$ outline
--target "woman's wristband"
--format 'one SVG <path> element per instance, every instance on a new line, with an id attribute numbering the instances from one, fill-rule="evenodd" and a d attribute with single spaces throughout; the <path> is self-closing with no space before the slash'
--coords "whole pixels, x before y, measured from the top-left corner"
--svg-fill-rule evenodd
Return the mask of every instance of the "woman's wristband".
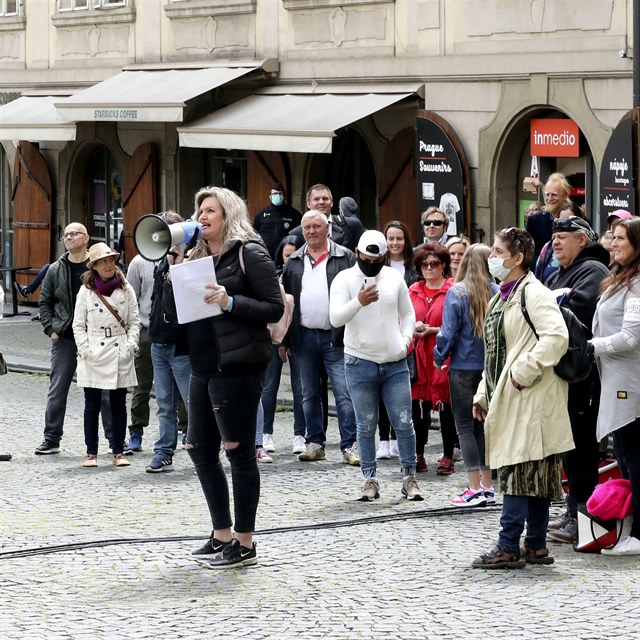
<path id="1" fill-rule="evenodd" d="M 233 296 L 229 296 L 229 300 L 227 305 L 223 310 L 224 312 L 229 313 L 232 309 L 234 304 L 234 300 Z"/>

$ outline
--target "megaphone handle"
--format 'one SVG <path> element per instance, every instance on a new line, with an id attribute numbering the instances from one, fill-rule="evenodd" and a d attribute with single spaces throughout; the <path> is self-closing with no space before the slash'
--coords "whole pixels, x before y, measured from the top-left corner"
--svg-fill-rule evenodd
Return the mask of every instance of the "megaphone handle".
<path id="1" fill-rule="evenodd" d="M 184 256 L 187 252 L 192 250 L 195 246 L 200 237 L 201 233 L 200 227 L 196 227 L 193 236 L 184 250 L 183 254 Z"/>

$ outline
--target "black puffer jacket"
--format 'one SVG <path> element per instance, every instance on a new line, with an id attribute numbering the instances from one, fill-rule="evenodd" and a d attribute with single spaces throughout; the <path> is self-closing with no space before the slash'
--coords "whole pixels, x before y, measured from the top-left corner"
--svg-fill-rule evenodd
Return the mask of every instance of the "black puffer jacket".
<path id="1" fill-rule="evenodd" d="M 596 242 L 589 242 L 576 258 L 573 263 L 566 268 L 561 266 L 545 283 L 548 288 L 555 290 L 566 287 L 573 290 L 566 306 L 571 309 L 581 322 L 590 330 L 592 325 L 601 282 L 609 273 L 608 265 L 610 258 L 608 251 L 601 245 Z"/>
<path id="2" fill-rule="evenodd" d="M 193 373 L 205 376 L 220 373 L 235 375 L 266 368 L 272 356 L 272 344 L 266 325 L 271 322 L 277 322 L 285 310 L 274 265 L 264 245 L 258 242 L 250 241 L 244 244 L 237 240 L 220 256 L 215 269 L 217 282 L 226 288 L 228 294 L 234 298 L 233 308 L 230 312 L 180 326 L 176 348 L 176 355 L 189 353 Z M 243 252 L 244 272 L 241 267 L 239 253 L 241 246 Z"/>

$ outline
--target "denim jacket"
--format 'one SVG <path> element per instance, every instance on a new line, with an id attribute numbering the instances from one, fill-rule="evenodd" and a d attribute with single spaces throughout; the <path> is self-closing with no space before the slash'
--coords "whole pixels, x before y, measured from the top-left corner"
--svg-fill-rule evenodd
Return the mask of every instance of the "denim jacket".
<path id="1" fill-rule="evenodd" d="M 446 295 L 440 332 L 436 335 L 436 346 L 434 350 L 434 361 L 441 366 L 449 355 L 451 356 L 450 367 L 454 369 L 479 371 L 484 369 L 484 348 L 482 338 L 476 335 L 471 324 L 466 288 L 463 284 L 457 283 L 449 289 Z M 492 282 L 490 286 L 493 294 L 497 293 L 499 287 Z"/>

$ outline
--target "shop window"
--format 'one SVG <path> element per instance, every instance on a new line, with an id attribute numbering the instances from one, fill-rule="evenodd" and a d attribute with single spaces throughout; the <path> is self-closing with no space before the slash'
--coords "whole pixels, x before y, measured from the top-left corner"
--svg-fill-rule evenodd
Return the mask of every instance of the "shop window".
<path id="1" fill-rule="evenodd" d="M 13 16 L 18 16 L 22 15 L 22 4 L 21 0 L 0 0 L 0 16 L 4 17 Z"/>
<path id="2" fill-rule="evenodd" d="M 111 154 L 105 147 L 100 147 L 92 157 L 88 165 L 86 176 L 86 182 L 88 194 L 87 228 L 91 237 L 94 242 L 106 242 L 109 246 L 114 247 L 118 245 L 123 226 L 122 185 L 122 181 L 120 173 Z"/>

